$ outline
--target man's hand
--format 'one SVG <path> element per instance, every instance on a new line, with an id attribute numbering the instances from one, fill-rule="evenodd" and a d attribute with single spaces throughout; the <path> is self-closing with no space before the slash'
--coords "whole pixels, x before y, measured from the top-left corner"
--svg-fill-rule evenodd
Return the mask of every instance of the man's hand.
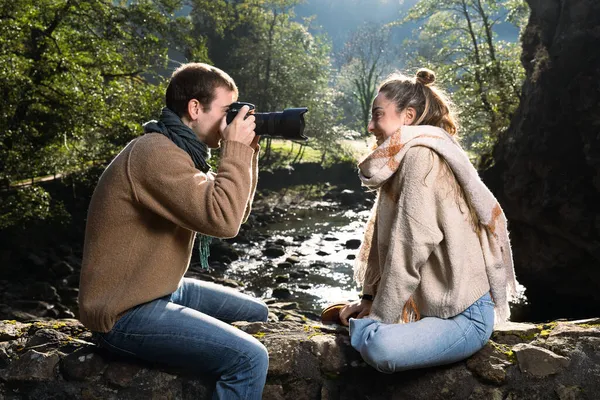
<path id="1" fill-rule="evenodd" d="M 347 326 L 349 325 L 348 318 L 352 317 L 355 318 L 362 318 L 370 314 L 372 304 L 371 300 L 362 299 L 358 301 L 353 302 L 345 306 L 340 312 L 339 316 L 341 321 L 343 325 Z"/>
<path id="2" fill-rule="evenodd" d="M 243 106 L 229 125 L 226 122 L 226 116 L 224 116 L 221 122 L 221 135 L 223 140 L 240 142 L 249 146 L 251 146 L 255 137 L 254 129 L 256 128 L 255 119 L 253 115 L 247 115 L 249 110 L 249 106 Z"/>
<path id="3" fill-rule="evenodd" d="M 260 136 L 256 134 L 250 146 L 251 147 L 256 151 L 257 151 L 259 146 L 257 145 L 259 144 Z"/>

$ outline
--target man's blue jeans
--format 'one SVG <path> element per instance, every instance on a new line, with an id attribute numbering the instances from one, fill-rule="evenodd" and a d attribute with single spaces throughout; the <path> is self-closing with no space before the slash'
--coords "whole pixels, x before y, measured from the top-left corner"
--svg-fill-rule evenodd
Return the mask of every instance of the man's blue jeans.
<path id="1" fill-rule="evenodd" d="M 222 286 L 184 277 L 175 293 L 135 307 L 125 313 L 108 333 L 99 334 L 99 344 L 115 353 L 184 368 L 193 372 L 209 374 L 218 377 L 213 399 L 261 399 L 268 368 L 268 354 L 266 348 L 255 338 L 228 324 L 233 321 L 267 321 L 268 308 L 262 301 Z"/>
<path id="2" fill-rule="evenodd" d="M 365 361 L 380 372 L 391 373 L 404 370 L 435 366 L 452 363 L 467 358 L 485 346 L 493 331 L 494 319 L 494 305 L 488 292 L 458 316 L 447 319 L 432 317 L 426 317 L 416 322 L 401 324 L 385 324 L 369 318 L 355 319 L 350 319 L 350 328 L 351 344 L 362 356 Z"/>

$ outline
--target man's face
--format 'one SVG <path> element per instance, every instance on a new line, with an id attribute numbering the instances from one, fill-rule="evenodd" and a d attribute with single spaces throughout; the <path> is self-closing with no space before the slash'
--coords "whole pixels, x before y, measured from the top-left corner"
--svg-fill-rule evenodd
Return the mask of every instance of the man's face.
<path id="1" fill-rule="evenodd" d="M 198 138 L 210 148 L 219 148 L 221 139 L 221 127 L 222 121 L 226 114 L 230 104 L 236 101 L 236 93 L 224 87 L 217 87 L 215 90 L 215 97 L 211 103 L 209 108 L 200 109 L 198 113 L 197 119 L 193 122 L 192 127 Z"/>

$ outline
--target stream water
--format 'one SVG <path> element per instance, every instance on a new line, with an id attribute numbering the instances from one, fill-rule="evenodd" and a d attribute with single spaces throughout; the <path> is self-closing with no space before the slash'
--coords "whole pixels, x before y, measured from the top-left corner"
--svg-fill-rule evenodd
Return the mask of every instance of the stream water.
<path id="1" fill-rule="evenodd" d="M 259 230 L 256 240 L 252 240 L 248 243 L 234 243 L 233 245 L 240 255 L 239 259 L 233 262 L 220 274 L 224 277 L 243 283 L 246 291 L 254 293 L 258 297 L 264 298 L 275 297 L 285 301 L 297 302 L 300 309 L 319 313 L 324 306 L 336 301 L 357 299 L 359 290 L 353 281 L 353 263 L 358 251 L 357 247 L 363 235 L 363 227 L 369 213 L 369 208 L 358 211 L 343 209 L 333 203 L 322 201 L 311 203 L 303 208 L 296 208 L 284 214 L 283 221 L 272 223 Z M 274 246 L 283 249 L 284 254 L 277 256 L 265 256 L 265 249 Z"/>

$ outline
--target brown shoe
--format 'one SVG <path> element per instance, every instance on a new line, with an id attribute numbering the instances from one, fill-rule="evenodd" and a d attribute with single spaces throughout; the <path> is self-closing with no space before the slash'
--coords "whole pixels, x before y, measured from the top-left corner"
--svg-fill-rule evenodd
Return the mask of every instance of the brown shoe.
<path id="1" fill-rule="evenodd" d="M 341 321 L 339 316 L 340 312 L 345 306 L 349 304 L 349 302 L 341 302 L 330 305 L 323 310 L 321 314 L 321 322 L 324 324 L 335 324 L 344 325 Z"/>

